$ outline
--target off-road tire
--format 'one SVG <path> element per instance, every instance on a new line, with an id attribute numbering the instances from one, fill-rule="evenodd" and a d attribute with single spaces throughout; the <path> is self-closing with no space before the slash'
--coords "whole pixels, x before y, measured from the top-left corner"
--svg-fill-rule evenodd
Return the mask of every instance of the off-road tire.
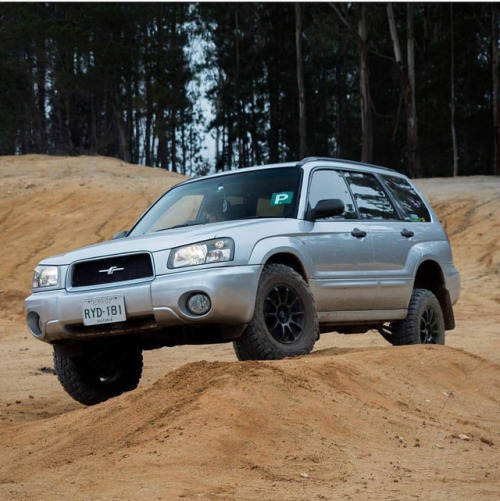
<path id="1" fill-rule="evenodd" d="M 390 340 L 393 345 L 434 344 L 445 345 L 445 334 L 444 319 L 441 307 L 436 297 L 430 290 L 424 289 L 414 289 L 411 298 L 406 319 L 391 324 L 391 331 Z"/>
<path id="2" fill-rule="evenodd" d="M 300 275 L 288 266 L 277 264 L 271 264 L 264 267 L 259 281 L 253 318 L 244 333 L 233 344 L 236 355 L 239 360 L 272 360 L 301 355 L 310 353 L 319 337 L 319 330 L 317 314 L 314 299 L 308 285 Z M 276 327 L 272 326 L 276 316 Z"/>
<path id="3" fill-rule="evenodd" d="M 59 380 L 64 389 L 73 399 L 87 406 L 95 405 L 126 392 L 133 390 L 137 387 L 142 375 L 143 363 L 142 350 L 136 346 L 118 346 L 114 345 L 106 348 L 86 349 L 83 355 L 75 357 L 67 357 L 54 350 L 54 367 Z"/>
<path id="4" fill-rule="evenodd" d="M 245 350 L 243 344 L 244 343 L 233 341 L 233 348 L 235 353 L 238 360 L 241 361 L 251 360 L 252 358 Z"/>

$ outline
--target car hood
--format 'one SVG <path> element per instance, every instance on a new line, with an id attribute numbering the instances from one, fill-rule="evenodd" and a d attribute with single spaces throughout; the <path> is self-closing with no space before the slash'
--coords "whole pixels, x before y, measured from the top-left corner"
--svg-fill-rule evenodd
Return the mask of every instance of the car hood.
<path id="1" fill-rule="evenodd" d="M 54 256 L 43 260 L 40 264 L 45 265 L 54 265 L 63 266 L 78 261 L 108 256 L 138 252 L 157 252 L 214 238 L 229 237 L 236 239 L 243 238 L 247 241 L 250 233 L 255 241 L 268 236 L 296 232 L 298 220 L 293 219 L 250 219 L 206 224 L 160 231 L 156 233 L 123 238 L 104 242 L 85 247 L 66 253 Z"/>

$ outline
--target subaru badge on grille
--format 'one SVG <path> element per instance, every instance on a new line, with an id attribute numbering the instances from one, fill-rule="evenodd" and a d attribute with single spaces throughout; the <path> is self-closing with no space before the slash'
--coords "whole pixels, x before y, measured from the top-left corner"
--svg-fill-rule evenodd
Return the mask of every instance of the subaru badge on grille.
<path id="1" fill-rule="evenodd" d="M 112 274 L 116 271 L 122 271 L 125 269 L 122 267 L 112 266 L 108 269 L 99 270 L 100 273 L 106 273 L 109 275 L 114 275 Z"/>

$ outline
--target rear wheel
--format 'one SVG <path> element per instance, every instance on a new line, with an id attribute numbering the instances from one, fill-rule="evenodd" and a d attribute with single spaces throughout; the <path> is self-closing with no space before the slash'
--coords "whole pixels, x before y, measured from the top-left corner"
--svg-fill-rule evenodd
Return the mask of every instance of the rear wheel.
<path id="1" fill-rule="evenodd" d="M 239 360 L 263 360 L 278 359 L 310 353 L 319 335 L 318 321 L 313 297 L 304 279 L 292 269 L 284 265 L 278 264 L 273 264 L 265 267 L 262 273 L 258 288 L 253 319 L 241 337 L 233 342 L 235 352 Z"/>
<path id="2" fill-rule="evenodd" d="M 391 324 L 391 334 L 389 337 L 390 342 L 394 345 L 427 344 L 445 344 L 445 336 L 444 317 L 439 302 L 433 293 L 426 289 L 414 289 L 410 302 L 406 319 Z"/>
<path id="3" fill-rule="evenodd" d="M 54 365 L 59 381 L 67 393 L 75 400 L 85 405 L 94 405 L 136 388 L 141 378 L 143 365 L 142 349 L 134 345 L 110 344 L 109 346 L 87 347 L 83 354 L 76 357 L 67 357 L 57 350 L 54 351 Z"/>

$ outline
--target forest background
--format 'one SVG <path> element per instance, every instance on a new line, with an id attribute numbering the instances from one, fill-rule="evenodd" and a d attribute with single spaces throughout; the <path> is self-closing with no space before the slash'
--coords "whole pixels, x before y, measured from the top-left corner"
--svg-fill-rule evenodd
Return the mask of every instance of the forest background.
<path id="1" fill-rule="evenodd" d="M 500 174 L 499 69 L 498 3 L 171 3 L 0 3 L 0 155 L 39 153 L 63 155 L 104 155 L 194 176 L 263 163 L 296 160 L 309 155 L 337 157 L 389 166 L 414 177 L 484 174 Z"/>

